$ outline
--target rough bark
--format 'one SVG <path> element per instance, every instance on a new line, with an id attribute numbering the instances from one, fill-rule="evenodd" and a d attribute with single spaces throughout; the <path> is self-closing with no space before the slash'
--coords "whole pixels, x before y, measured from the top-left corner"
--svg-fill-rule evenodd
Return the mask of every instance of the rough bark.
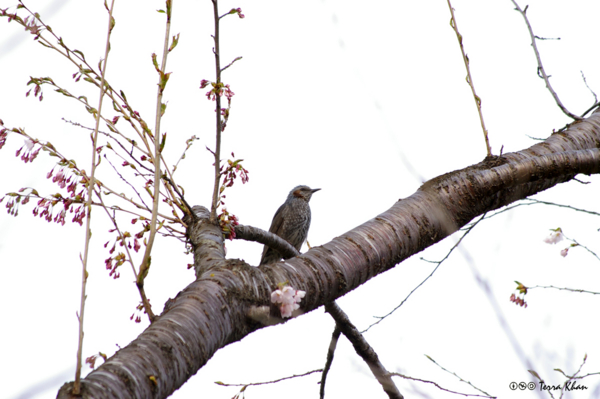
<path id="1" fill-rule="evenodd" d="M 575 123 L 563 132 L 555 133 L 547 140 L 522 151 L 489 158 L 478 164 L 437 177 L 425 183 L 411 197 L 397 201 L 391 208 L 330 242 L 289 260 L 255 268 L 239 260 L 225 260 L 223 252 L 222 235 L 218 227 L 203 219 L 190 226 L 190 237 L 195 250 L 195 264 L 199 278 L 171 300 L 163 314 L 138 337 L 83 380 L 83 397 L 124 398 L 165 398 L 183 384 L 209 360 L 217 350 L 265 326 L 264 319 L 254 316 L 270 306 L 270 293 L 282 282 L 288 281 L 294 288 L 307 291 L 300 308 L 304 312 L 309 312 L 338 298 L 400 262 L 448 236 L 477 216 L 570 180 L 578 173 L 591 174 L 600 172 L 600 111 L 586 119 Z M 58 398 L 69 398 L 72 383 L 66 383 L 59 392 Z"/>

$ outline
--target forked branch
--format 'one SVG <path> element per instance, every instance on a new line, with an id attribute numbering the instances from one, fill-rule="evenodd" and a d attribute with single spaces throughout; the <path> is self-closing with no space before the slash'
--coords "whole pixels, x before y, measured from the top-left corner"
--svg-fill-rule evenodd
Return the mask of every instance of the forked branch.
<path id="1" fill-rule="evenodd" d="M 535 54 L 538 65 L 538 72 L 541 76 L 545 83 L 547 88 L 552 95 L 555 101 L 563 113 L 575 120 L 582 120 L 583 118 L 576 115 L 570 112 L 562 103 L 557 94 L 550 83 L 549 78 L 543 66 L 539 52 L 536 44 L 536 40 L 537 36 L 534 35 L 531 25 L 526 15 L 526 13 L 528 6 L 523 9 L 522 10 L 515 0 L 511 0 L 514 5 L 515 5 L 516 9 L 523 17 L 527 26 L 531 39 L 532 44 Z"/>

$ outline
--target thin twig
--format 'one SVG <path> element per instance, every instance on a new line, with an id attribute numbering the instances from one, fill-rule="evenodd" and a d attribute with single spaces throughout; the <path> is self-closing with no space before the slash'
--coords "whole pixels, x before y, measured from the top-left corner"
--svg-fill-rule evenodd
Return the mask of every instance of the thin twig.
<path id="1" fill-rule="evenodd" d="M 89 178 L 87 182 L 88 186 L 86 202 L 85 207 L 86 211 L 86 218 L 85 239 L 84 252 L 82 260 L 82 280 L 80 304 L 80 309 L 78 317 L 79 325 L 79 334 L 77 356 L 77 362 L 74 386 L 72 391 L 73 395 L 79 395 L 81 391 L 81 374 L 83 350 L 83 331 L 84 315 L 86 295 L 86 285 L 88 276 L 87 267 L 91 234 L 91 205 L 95 182 L 95 175 L 97 164 L 97 147 L 98 133 L 105 90 L 105 75 L 110 46 L 110 38 L 114 23 L 113 13 L 114 5 L 114 0 L 112 0 L 110 8 L 108 11 L 108 25 L 104 58 L 102 64 L 99 99 L 97 111 L 95 114 L 95 127 L 92 140 L 91 171 Z"/>
<path id="2" fill-rule="evenodd" d="M 581 244 L 574 239 L 572 239 L 568 237 L 563 233 L 563 235 L 565 238 L 566 239 L 573 242 L 570 247 L 575 247 L 579 246 L 583 248 L 589 252 L 591 254 L 598 260 L 600 261 L 600 257 L 593 251 L 591 250 L 586 246 Z"/>
<path id="3" fill-rule="evenodd" d="M 590 107 L 582 114 L 582 118 L 586 116 L 589 113 L 596 108 L 600 107 L 600 102 L 597 102 Z"/>
<path id="4" fill-rule="evenodd" d="M 136 194 L 140 200 L 144 207 L 140 207 L 140 206 L 136 204 L 136 206 L 140 209 L 144 209 L 149 212 L 151 212 L 150 208 L 146 205 L 143 199 L 140 194 L 135 188 L 128 180 L 124 178 L 118 170 L 109 159 L 108 159 L 105 154 L 105 158 L 122 181 L 130 187 Z M 133 199 L 129 201 L 133 202 Z"/>
<path id="5" fill-rule="evenodd" d="M 575 292 L 582 293 L 586 293 L 594 295 L 600 295 L 600 292 L 586 291 L 587 290 L 569 288 L 563 287 L 556 287 L 551 285 L 549 286 L 544 286 L 536 285 L 538 286 L 528 287 L 527 288 L 528 291 L 535 288 L 547 288 Z"/>
<path id="6" fill-rule="evenodd" d="M 600 372 L 589 373 L 585 375 L 579 376 L 577 376 L 581 371 L 587 360 L 587 354 L 585 354 L 584 358 L 578 370 L 571 376 L 568 375 L 561 370 L 559 369 L 555 369 L 555 371 L 559 372 L 569 379 L 569 380 L 582 379 L 594 375 L 600 375 Z"/>
<path id="7" fill-rule="evenodd" d="M 580 116 L 584 117 L 595 108 L 597 108 L 600 104 L 600 103 L 596 94 L 590 87 L 587 82 L 586 78 L 583 72 L 584 71 L 580 71 L 585 85 L 592 94 L 594 97 L 594 104 Z"/>
<path id="8" fill-rule="evenodd" d="M 213 224 L 216 220 L 216 212 L 218 205 L 220 178 L 221 178 L 220 169 L 220 161 L 221 139 L 222 128 L 221 109 L 221 96 L 217 93 L 215 100 L 216 102 L 216 146 L 214 154 L 215 161 L 214 163 L 215 169 L 213 195 L 212 199 L 210 220 Z M 218 13 L 218 0 L 212 0 L 214 12 L 215 33 L 213 37 L 215 46 L 214 46 L 213 51 L 215 58 L 216 83 L 218 86 L 221 82 L 220 51 L 220 44 L 219 27 L 220 19 Z"/>
<path id="9" fill-rule="evenodd" d="M 186 157 L 186 153 L 193 144 L 194 140 L 199 140 L 194 134 L 190 139 L 186 140 L 186 147 L 184 150 L 182 154 L 172 169 L 172 173 L 170 174 L 174 174 L 181 160 L 182 160 Z"/>
<path id="10" fill-rule="evenodd" d="M 594 103 L 597 104 L 598 104 L 598 99 L 596 93 L 590 88 L 588 84 L 585 76 L 583 72 L 584 71 L 580 71 L 580 72 L 582 76 L 582 80 L 583 78 L 584 83 L 590 92 L 591 92 L 594 97 Z"/>
<path id="11" fill-rule="evenodd" d="M 141 163 L 138 159 L 134 157 L 133 152 L 133 145 L 131 150 L 127 150 L 121 142 L 114 137 L 108 132 L 100 130 L 98 132 L 104 135 L 109 138 L 119 146 L 120 146 L 123 151 L 130 156 L 133 161 L 135 161 L 138 166 L 144 169 L 148 172 L 153 173 L 151 169 Z M 76 122 L 62 118 L 61 119 L 65 122 L 77 127 L 88 130 L 93 132 L 94 129 L 83 125 L 77 122 Z M 123 160 L 129 162 L 122 155 L 118 153 L 112 148 L 110 148 L 113 152 L 117 156 Z M 144 151 L 138 147 L 138 150 L 144 154 Z M 121 137 L 125 137 L 122 134 L 118 133 Z M 104 118 L 102 119 L 108 123 Z"/>
<path id="12" fill-rule="evenodd" d="M 433 275 L 444 261 L 449 258 L 451 254 L 459 245 L 465 237 L 478 223 L 484 219 L 486 214 L 484 214 L 475 222 L 471 224 L 455 245 L 454 245 L 442 260 L 434 262 L 429 261 L 427 262 L 433 263 L 437 263 L 437 265 L 429 275 L 409 293 L 401 303 L 384 316 L 375 316 L 380 319 L 370 325 L 364 330 L 360 333 L 364 333 L 374 326 L 378 324 L 393 313 L 403 305 L 414 292 L 424 284 L 427 280 L 433 276 Z"/>
<path id="13" fill-rule="evenodd" d="M 95 190 L 95 194 L 100 202 L 100 206 L 104 209 L 107 215 L 113 224 L 114 227 L 118 234 L 118 237 L 121 237 L 122 239 L 123 246 L 127 254 L 127 260 L 130 264 L 136 281 L 138 276 L 133 259 L 133 258 L 129 249 L 128 245 L 125 246 L 124 235 L 118 225 L 115 214 L 117 214 L 113 208 L 113 214 L 110 213 L 109 208 L 105 205 L 101 196 L 101 190 Z M 141 296 L 142 302 L 144 301 L 145 295 L 140 292 Z"/>
<path id="14" fill-rule="evenodd" d="M 314 373 L 321 372 L 324 370 L 322 369 L 316 369 L 302 374 L 294 375 L 270 381 L 254 383 L 247 383 L 239 384 L 241 383 L 233 384 L 229 384 L 218 381 L 214 383 L 218 384 L 216 385 L 227 386 L 244 386 L 242 387 L 253 386 L 264 385 L 271 384 L 290 379 L 295 378 L 306 376 Z"/>
<path id="15" fill-rule="evenodd" d="M 237 56 L 239 57 L 236 57 L 233 61 L 223 68 L 222 67 L 221 72 L 225 71 L 228 68 L 232 65 L 237 61 L 242 59 L 244 57 L 240 56 Z"/>
<path id="16" fill-rule="evenodd" d="M 438 388 L 440 390 L 459 395 L 470 397 L 483 397 L 488 398 L 495 399 L 498 397 L 480 395 L 476 394 L 468 394 L 460 392 L 454 391 L 444 388 L 437 383 L 433 381 L 430 381 L 416 378 L 407 376 L 396 372 L 391 372 L 390 375 L 394 376 L 398 376 L 408 380 L 416 381 L 425 383 L 432 384 Z"/>
<path id="17" fill-rule="evenodd" d="M 563 113 L 575 120 L 582 120 L 583 118 L 576 115 L 572 113 L 563 105 L 558 96 L 550 84 L 549 77 L 546 73 L 542 63 L 541 59 L 536 43 L 536 37 L 533 32 L 532 28 L 526 14 L 527 7 L 523 11 L 519 6 L 515 0 L 511 0 L 514 5 L 515 5 L 516 9 L 523 17 L 527 26 L 531 39 L 532 44 L 531 44 L 534 50 L 538 65 L 538 73 L 541 73 L 541 76 L 545 82 L 547 88 L 551 93 L 555 101 Z"/>
<path id="18" fill-rule="evenodd" d="M 506 207 L 489 215 L 484 218 L 488 219 L 521 206 L 526 206 L 539 204 L 550 205 L 575 210 L 575 211 L 589 214 L 597 216 L 600 216 L 600 213 L 579 208 L 573 207 L 573 206 L 543 201 L 538 200 L 529 198 L 521 199 L 522 202 L 518 203 L 518 204 Z M 469 224 L 464 227 L 461 230 L 469 229 L 471 225 Z M 524 201 L 529 201 L 528 203 Z"/>
<path id="19" fill-rule="evenodd" d="M 450 24 L 456 34 L 459 44 L 464 63 L 467 71 L 467 81 L 472 91 L 473 97 L 475 101 L 484 137 L 487 152 L 487 156 L 492 156 L 491 149 L 489 142 L 488 132 L 485 126 L 484 119 L 482 114 L 481 105 L 481 99 L 476 93 L 475 88 L 471 74 L 470 69 L 469 63 L 469 59 L 464 50 L 462 39 L 463 39 L 462 35 L 459 32 L 453 9 L 450 0 L 447 0 L 451 15 L 451 20 Z"/>
<path id="20" fill-rule="evenodd" d="M 198 219 L 194 212 L 192 210 L 192 206 L 188 204 L 183 195 L 179 190 L 178 188 L 168 176 L 164 175 L 163 174 L 163 179 L 165 179 L 173 189 L 175 192 L 179 197 L 183 203 L 187 210 L 186 214 L 188 214 L 192 217 L 193 221 Z"/>
<path id="21" fill-rule="evenodd" d="M 36 40 L 45 47 L 50 48 L 57 52 L 69 60 L 78 70 L 80 74 L 86 77 L 86 81 L 100 88 L 99 80 L 104 82 L 105 95 L 111 99 L 118 112 L 122 114 L 136 132 L 145 145 L 148 153 L 152 152 L 143 129 L 141 132 L 139 127 L 135 125 L 134 120 L 141 121 L 141 117 L 135 114 L 133 110 L 130 106 L 122 91 L 120 94 L 115 93 L 106 79 L 103 80 L 99 74 L 95 72 L 94 67 L 87 62 L 81 52 L 77 50 L 72 51 L 66 45 L 61 37 L 60 37 L 41 20 L 39 14 L 33 12 L 20 1 L 20 5 L 33 17 L 39 22 L 44 29 L 44 31 L 49 33 L 58 43 L 60 48 L 56 46 L 40 33 L 36 36 Z M 15 14 L 14 17 L 17 22 L 26 27 L 27 25 L 22 19 Z M 87 105 L 83 97 L 70 96 Z M 122 136 L 127 142 L 132 142 L 132 140 Z M 103 117 L 100 116 L 108 124 L 112 124 Z M 125 109 L 120 105 L 125 103 Z M 130 112 L 128 117 L 126 110 Z"/>
<path id="22" fill-rule="evenodd" d="M 470 382 L 465 380 L 452 371 L 446 369 L 435 361 L 434 359 L 427 355 L 425 355 L 427 358 L 443 370 L 453 375 L 459 379 L 460 381 L 465 383 L 469 385 L 473 388 L 488 396 L 488 397 L 492 397 L 490 394 L 482 390 L 475 386 Z"/>

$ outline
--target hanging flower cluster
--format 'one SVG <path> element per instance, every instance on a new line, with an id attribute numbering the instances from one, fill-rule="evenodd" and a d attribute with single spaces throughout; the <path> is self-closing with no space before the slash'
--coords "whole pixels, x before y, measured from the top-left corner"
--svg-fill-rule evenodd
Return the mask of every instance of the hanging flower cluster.
<path id="1" fill-rule="evenodd" d="M 235 226 L 239 225 L 238 218 L 234 215 L 229 213 L 225 207 L 223 207 L 221 214 L 218 215 L 219 224 L 223 233 L 225 236 L 225 238 L 232 240 L 236 237 Z"/>
<path id="2" fill-rule="evenodd" d="M 521 307 L 527 307 L 527 303 L 525 302 L 524 297 L 527 293 L 528 288 L 521 283 L 517 281 L 514 282 L 518 284 L 517 285 L 516 291 L 518 291 L 518 293 L 517 294 L 513 293 L 510 297 L 510 301 Z M 522 297 L 517 296 L 522 294 Z"/>

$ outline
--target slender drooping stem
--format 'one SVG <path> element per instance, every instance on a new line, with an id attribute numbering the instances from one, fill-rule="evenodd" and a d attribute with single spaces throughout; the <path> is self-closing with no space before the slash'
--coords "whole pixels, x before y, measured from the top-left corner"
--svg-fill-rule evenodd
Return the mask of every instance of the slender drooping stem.
<path id="1" fill-rule="evenodd" d="M 82 281 L 79 316 L 78 314 L 79 327 L 76 374 L 73 390 L 73 395 L 80 395 L 80 390 L 82 361 L 83 351 L 83 338 L 84 334 L 83 329 L 86 294 L 86 286 L 88 274 L 87 269 L 87 265 L 91 235 L 91 207 L 95 181 L 95 173 L 97 165 L 97 143 L 100 118 L 105 90 L 105 75 L 107 64 L 107 60 L 110 48 L 110 37 L 114 24 L 113 12 L 114 6 L 114 0 L 112 0 L 108 17 L 108 29 L 106 41 L 104 59 L 102 64 L 98 110 L 95 114 L 95 128 L 93 133 L 92 150 L 92 161 L 91 170 L 88 182 L 86 204 L 85 203 L 86 215 L 86 222 L 84 252 L 82 260 Z"/>

